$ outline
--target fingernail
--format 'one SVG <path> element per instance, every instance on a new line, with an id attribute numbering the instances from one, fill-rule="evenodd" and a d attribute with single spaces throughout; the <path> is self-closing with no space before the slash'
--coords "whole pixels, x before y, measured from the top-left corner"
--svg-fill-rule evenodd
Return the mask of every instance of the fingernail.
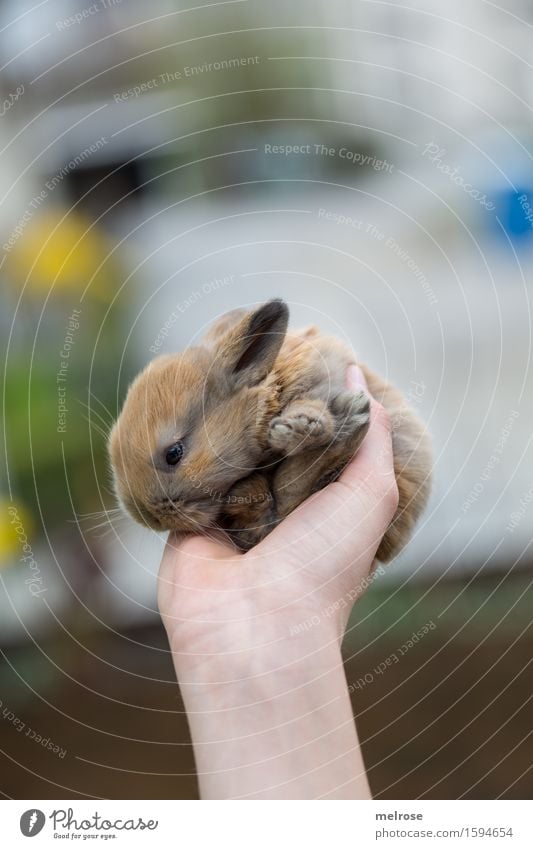
<path id="1" fill-rule="evenodd" d="M 350 364 L 347 369 L 347 382 L 348 388 L 355 392 L 361 389 L 368 391 L 368 387 L 363 373 L 360 367 L 354 364 Z"/>

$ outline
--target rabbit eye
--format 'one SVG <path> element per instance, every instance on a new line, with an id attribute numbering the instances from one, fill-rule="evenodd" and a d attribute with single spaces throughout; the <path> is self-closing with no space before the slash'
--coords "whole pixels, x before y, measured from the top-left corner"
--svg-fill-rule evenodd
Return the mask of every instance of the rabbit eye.
<path id="1" fill-rule="evenodd" d="M 166 463 L 174 467 L 179 462 L 182 457 L 183 453 L 183 445 L 181 441 L 178 441 L 171 446 L 166 450 L 165 457 Z"/>

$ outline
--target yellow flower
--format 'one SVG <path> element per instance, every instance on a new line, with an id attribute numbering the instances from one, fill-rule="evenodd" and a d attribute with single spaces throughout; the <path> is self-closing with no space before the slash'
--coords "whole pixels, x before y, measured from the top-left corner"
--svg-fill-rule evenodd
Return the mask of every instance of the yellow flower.
<path id="1" fill-rule="evenodd" d="M 38 213 L 25 226 L 8 255 L 7 271 L 21 283 L 25 283 L 30 292 L 46 294 L 53 285 L 53 294 L 61 294 L 67 291 L 81 294 L 88 285 L 87 295 L 105 301 L 111 300 L 119 283 L 118 269 L 115 256 L 110 254 L 114 245 L 97 226 L 76 211 L 70 212 L 57 208 L 46 212 Z"/>
<path id="2" fill-rule="evenodd" d="M 22 551 L 22 546 L 29 541 L 33 525 L 31 518 L 25 509 L 20 504 L 0 498 L 0 567 L 10 565 L 15 554 Z"/>

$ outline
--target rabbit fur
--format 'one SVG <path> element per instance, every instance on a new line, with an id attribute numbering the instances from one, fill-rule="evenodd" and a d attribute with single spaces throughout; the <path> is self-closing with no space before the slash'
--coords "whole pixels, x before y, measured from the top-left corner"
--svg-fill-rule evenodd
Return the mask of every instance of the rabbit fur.
<path id="1" fill-rule="evenodd" d="M 134 379 L 108 441 L 116 494 L 124 509 L 138 521 L 154 529 L 208 534 L 214 528 L 224 529 L 239 548 L 246 551 L 258 542 L 307 497 L 336 478 L 356 452 L 368 429 L 370 405 L 366 392 L 350 393 L 345 388 L 346 368 L 355 358 L 350 346 L 311 327 L 300 331 L 287 331 L 289 310 L 282 300 L 274 299 L 253 310 L 233 310 L 217 320 L 198 345 L 177 354 L 158 356 Z M 391 419 L 394 466 L 399 492 L 398 509 L 377 551 L 377 560 L 387 561 L 405 545 L 427 501 L 430 488 L 431 454 L 427 432 L 399 391 L 371 371 L 360 362 L 370 393 L 386 408 Z M 170 446 L 180 458 L 174 466 L 168 463 Z"/>

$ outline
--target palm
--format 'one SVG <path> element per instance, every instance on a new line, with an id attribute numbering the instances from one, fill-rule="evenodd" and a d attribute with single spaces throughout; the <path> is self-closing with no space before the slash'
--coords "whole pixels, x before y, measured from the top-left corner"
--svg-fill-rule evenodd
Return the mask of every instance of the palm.
<path id="1" fill-rule="evenodd" d="M 159 579 L 159 604 L 173 650 L 204 651 L 225 651 L 224 636 L 230 629 L 232 642 L 237 632 L 246 644 L 254 644 L 257 633 L 272 641 L 296 632 L 310 620 L 314 621 L 333 606 L 340 617 L 347 616 L 354 590 L 369 573 L 376 545 L 368 504 L 360 491 L 348 492 L 344 484 L 337 482 L 308 499 L 257 546 L 244 555 L 226 543 L 195 536 L 180 542 L 171 537 L 164 554 Z M 379 538 L 384 529 L 380 524 Z M 354 539 L 358 555 L 354 554 Z"/>

